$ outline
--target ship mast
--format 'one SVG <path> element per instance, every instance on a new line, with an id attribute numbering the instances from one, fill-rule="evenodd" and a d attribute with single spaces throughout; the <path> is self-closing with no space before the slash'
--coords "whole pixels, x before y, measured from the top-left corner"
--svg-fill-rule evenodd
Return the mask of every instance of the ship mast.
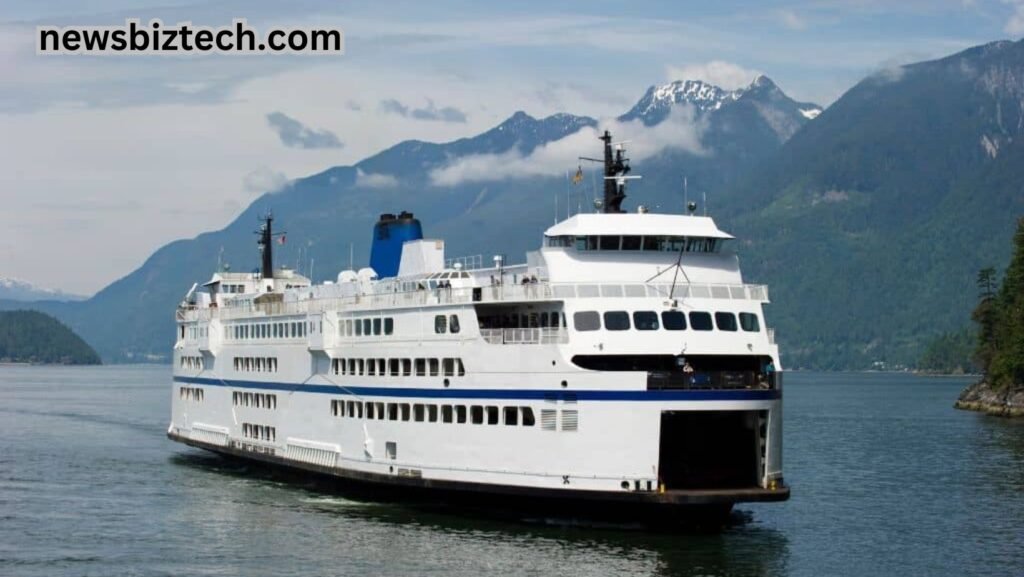
<path id="1" fill-rule="evenodd" d="M 273 279 L 273 241 L 274 237 L 282 237 L 286 234 L 283 232 L 274 234 L 272 229 L 273 215 L 269 210 L 264 216 L 260 218 L 262 222 L 259 229 L 253 232 L 259 236 L 257 242 L 262 259 L 261 276 L 264 279 Z"/>
<path id="2" fill-rule="evenodd" d="M 610 131 L 607 130 L 598 138 L 604 142 L 604 154 L 603 159 L 599 159 L 584 157 L 578 159 L 594 162 L 602 162 L 604 167 L 604 189 L 603 200 L 601 204 L 602 212 L 607 213 L 623 213 L 621 205 L 626 196 L 625 191 L 626 181 L 637 177 L 627 176 L 630 171 L 629 160 L 625 155 L 624 142 L 613 143 Z"/>

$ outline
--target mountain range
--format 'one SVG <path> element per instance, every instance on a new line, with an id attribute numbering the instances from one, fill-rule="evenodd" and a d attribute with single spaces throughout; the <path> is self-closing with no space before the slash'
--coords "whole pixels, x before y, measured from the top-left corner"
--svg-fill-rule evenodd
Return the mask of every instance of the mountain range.
<path id="1" fill-rule="evenodd" d="M 252 233 L 259 214 L 272 209 L 289 241 L 277 260 L 323 280 L 348 267 L 350 246 L 358 267 L 366 263 L 372 223 L 379 213 L 411 210 L 421 218 L 428 236 L 446 239 L 449 255 L 505 253 L 512 261 L 538 246 L 542 232 L 558 213 L 585 208 L 596 194 L 594 183 L 568 190 L 564 170 L 575 167 L 575 155 L 598 155 L 598 142 L 563 159 L 557 155 L 569 136 L 596 134 L 596 127 L 615 123 L 616 137 L 633 138 L 634 174 L 644 175 L 631 189 L 628 206 L 646 205 L 656 212 L 683 211 L 683 177 L 694 200 L 707 193 L 709 213 L 737 238 L 747 280 L 772 285 L 769 321 L 777 327 L 784 360 L 789 367 L 863 368 L 912 364 L 929 337 L 968 325 L 976 269 L 1005 262 L 1015 214 L 1024 213 L 1024 43 L 1000 42 L 977 47 L 943 59 L 896 68 L 865 78 L 827 109 L 790 98 L 765 75 L 740 90 L 726 90 L 697 80 L 650 87 L 636 105 L 612 122 L 560 113 L 540 120 L 520 112 L 481 135 L 445 143 L 405 141 L 351 166 L 333 167 L 260 197 L 225 228 L 162 246 L 138 269 L 81 303 L 35 303 L 73 327 L 110 362 L 167 358 L 173 339 L 173 309 L 193 282 L 207 279 L 221 256 L 237 270 L 254 269 L 258 258 Z"/>

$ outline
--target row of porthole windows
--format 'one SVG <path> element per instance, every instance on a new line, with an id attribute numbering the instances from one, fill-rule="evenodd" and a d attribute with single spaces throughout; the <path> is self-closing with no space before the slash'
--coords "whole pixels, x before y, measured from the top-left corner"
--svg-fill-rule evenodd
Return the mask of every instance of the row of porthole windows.
<path id="1" fill-rule="evenodd" d="M 514 406 L 503 407 L 483 405 L 446 405 L 350 401 L 331 400 L 331 414 L 337 417 L 376 420 L 381 420 L 463 424 L 479 424 L 533 427 L 536 422 L 532 407 Z"/>
<path id="2" fill-rule="evenodd" d="M 595 311 L 582 311 L 574 313 L 574 326 L 577 331 L 594 331 L 602 329 L 602 318 L 604 330 L 613 331 L 625 331 L 631 328 L 642 331 L 647 331 L 663 329 L 673 331 L 687 330 L 687 315 L 680 311 L 663 311 L 660 315 L 653 311 L 634 311 L 631 316 L 627 311 L 606 311 L 602 314 Z M 721 331 L 735 332 L 741 328 L 746 332 L 760 332 L 760 325 L 757 314 L 751 313 L 739 313 L 739 322 L 733 312 L 715 312 L 693 311 L 688 314 L 690 329 L 698 331 L 710 331 L 716 328 Z"/>
<path id="3" fill-rule="evenodd" d="M 234 371 L 245 372 L 278 372 L 278 359 L 274 357 L 233 357 Z"/>
<path id="4" fill-rule="evenodd" d="M 264 425 L 248 423 L 242 423 L 243 437 L 259 440 L 268 441 L 276 441 L 276 427 Z"/>
<path id="5" fill-rule="evenodd" d="M 225 339 L 242 340 L 258 340 L 304 338 L 315 329 L 313 321 L 290 321 L 284 322 L 250 323 L 230 325 L 224 327 Z"/>
<path id="6" fill-rule="evenodd" d="M 182 368 L 197 370 L 203 370 L 203 358 L 200 356 L 182 356 L 180 359 L 180 364 Z"/>
<path id="7" fill-rule="evenodd" d="M 461 358 L 446 358 L 442 359 L 432 358 L 393 358 L 389 359 L 379 358 L 358 359 L 348 358 L 332 359 L 332 370 L 335 375 L 384 376 L 464 376 L 466 371 Z"/>
<path id="8" fill-rule="evenodd" d="M 277 401 L 276 394 L 254 393 L 244 392 L 233 392 L 232 398 L 234 406 L 242 406 L 260 408 L 273 409 L 277 409 Z"/>
<path id="9" fill-rule="evenodd" d="M 533 408 L 524 406 L 446 405 L 371 402 L 331 400 L 331 413 L 336 417 L 375 420 L 403 421 L 457 424 L 478 424 L 532 427 L 536 424 Z M 577 409 L 541 409 L 541 430 L 572 432 L 579 430 L 579 413 Z"/>
<path id="10" fill-rule="evenodd" d="M 347 319 L 339 323 L 339 336 L 369 336 L 392 335 L 394 331 L 394 319 L 390 317 L 374 318 Z"/>
<path id="11" fill-rule="evenodd" d="M 182 400 L 200 402 L 204 401 L 204 391 L 202 388 L 188 387 L 181 387 L 179 391 L 179 396 Z"/>

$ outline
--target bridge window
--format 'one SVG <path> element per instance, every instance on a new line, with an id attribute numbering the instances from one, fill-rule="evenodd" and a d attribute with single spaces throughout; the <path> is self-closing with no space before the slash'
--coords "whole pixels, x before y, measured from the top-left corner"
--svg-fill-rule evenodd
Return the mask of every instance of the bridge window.
<path id="1" fill-rule="evenodd" d="M 652 311 L 637 311 L 633 313 L 633 323 L 637 330 L 645 331 L 646 330 L 659 330 L 658 314 Z"/>
<path id="2" fill-rule="evenodd" d="M 686 318 L 685 314 L 679 311 L 665 311 L 661 313 L 662 323 L 665 329 L 674 331 L 681 330 L 685 330 L 687 326 Z"/>
<path id="3" fill-rule="evenodd" d="M 595 331 L 600 329 L 601 327 L 599 314 L 595 311 L 574 312 L 574 326 L 577 331 Z"/>
<path id="4" fill-rule="evenodd" d="M 711 331 L 713 328 L 711 316 L 709 312 L 703 312 L 695 311 L 689 313 L 690 326 L 695 330 L 700 331 Z"/>
<path id="5" fill-rule="evenodd" d="M 738 330 L 737 321 L 735 316 L 733 313 L 725 312 L 716 312 L 714 316 L 718 330 L 725 331 L 734 332 Z"/>
<path id="6" fill-rule="evenodd" d="M 620 236 L 601 236 L 599 243 L 600 250 L 618 250 L 620 245 Z"/>
<path id="7" fill-rule="evenodd" d="M 625 251 L 626 250 L 641 250 L 641 236 L 622 236 L 622 242 L 621 249 Z"/>
<path id="8" fill-rule="evenodd" d="M 739 316 L 740 325 L 743 330 L 747 332 L 760 332 L 759 320 L 756 314 L 750 313 L 740 313 Z"/>
<path id="9" fill-rule="evenodd" d="M 622 331 L 629 330 L 630 326 L 629 316 L 627 312 L 623 311 L 608 311 L 604 313 L 604 324 L 606 329 L 610 331 Z"/>

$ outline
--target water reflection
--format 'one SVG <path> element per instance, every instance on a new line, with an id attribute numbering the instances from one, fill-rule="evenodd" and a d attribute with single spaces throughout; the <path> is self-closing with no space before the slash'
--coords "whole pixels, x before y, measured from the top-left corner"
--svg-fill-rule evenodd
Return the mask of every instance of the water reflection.
<path id="1" fill-rule="evenodd" d="M 641 531 L 617 527 L 569 526 L 560 520 L 509 521 L 462 510 L 429 506 L 375 502 L 340 491 L 329 481 L 201 453 L 190 452 L 173 455 L 172 461 L 191 478 L 185 500 L 192 505 L 180 512 L 191 517 L 187 522 L 208 527 L 212 518 L 227 529 L 220 547 L 231 549 L 232 543 L 265 541 L 267 548 L 286 547 L 306 563 L 323 563 L 341 573 L 358 570 L 403 574 L 481 575 L 482 568 L 493 568 L 496 574 L 606 575 L 610 574 L 692 576 L 786 574 L 789 558 L 789 544 L 784 534 L 761 525 L 748 514 L 736 513 L 733 524 L 722 532 L 700 534 Z M 206 508 L 194 507 L 197 498 L 210 503 Z M 278 534 L 278 528 L 288 528 L 286 538 Z M 234 569 L 246 570 L 243 563 Z"/>

